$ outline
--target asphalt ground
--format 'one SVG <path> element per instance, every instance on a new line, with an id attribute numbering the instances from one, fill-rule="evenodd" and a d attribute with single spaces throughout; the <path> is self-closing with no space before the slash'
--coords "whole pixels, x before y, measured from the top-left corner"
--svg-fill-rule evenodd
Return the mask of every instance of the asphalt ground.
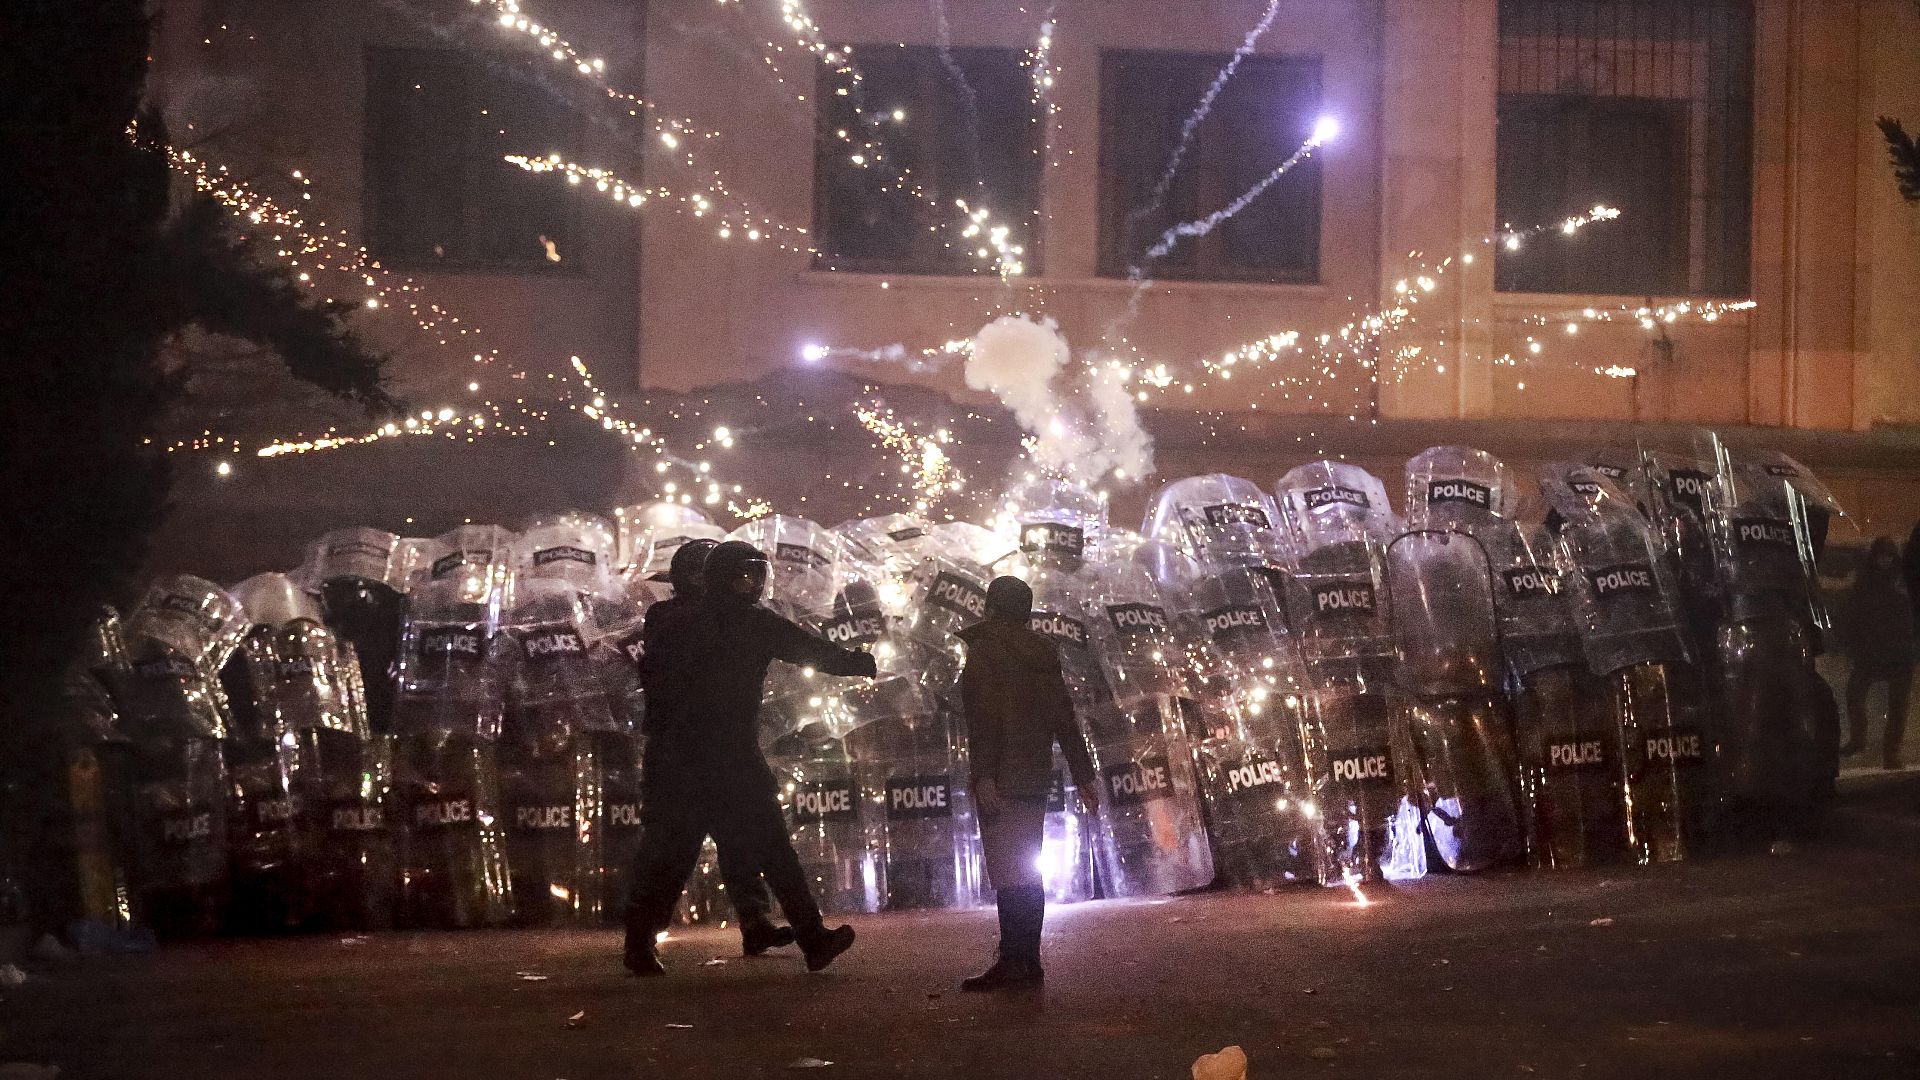
<path id="1" fill-rule="evenodd" d="M 1851 778 L 1833 837 L 1790 852 L 1644 868 L 1438 877 L 1375 894 L 1364 908 L 1343 890 L 1290 889 L 1268 894 L 1216 893 L 1155 902 L 1100 902 L 1050 912 L 1046 989 L 1014 995 L 962 995 L 955 984 L 989 958 L 994 927 L 990 911 L 860 916 L 860 942 L 825 974 L 807 975 L 793 950 L 747 961 L 729 930 L 680 932 L 662 948 L 671 976 L 639 981 L 621 971 L 614 932 L 581 930 L 418 933 L 211 942 L 33 969 L 0 1010 L 0 1061 L 59 1065 L 62 1080 L 431 1078 L 472 1077 L 556 1080 L 779 1077 L 1186 1078 L 1195 1057 L 1235 1043 L 1251 1057 L 1250 1076 L 1707 1078 L 1920 1077 L 1920 843 L 1920 775 Z"/>

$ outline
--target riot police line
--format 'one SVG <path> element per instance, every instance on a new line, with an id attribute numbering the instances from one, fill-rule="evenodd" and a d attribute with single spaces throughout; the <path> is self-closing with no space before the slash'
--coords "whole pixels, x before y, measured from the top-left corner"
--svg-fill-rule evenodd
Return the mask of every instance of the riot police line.
<path id="1" fill-rule="evenodd" d="M 827 911 L 973 906 L 986 896 L 958 692 L 962 630 L 982 618 L 988 580 L 1011 572 L 1033 587 L 1032 629 L 1054 640 L 1104 790 L 1090 817 L 1061 768 L 1049 803 L 1041 868 L 1049 900 L 1161 895 L 1212 885 L 1349 884 L 1526 863 L 1540 868 L 1668 861 L 1790 838 L 1816 822 L 1838 764 L 1833 698 L 1813 666 L 1827 623 L 1814 568 L 1837 504 L 1812 475 L 1782 454 L 1736 452 L 1710 437 L 1688 453 L 1599 454 L 1543 467 L 1531 483 L 1482 451 L 1438 446 L 1409 460 L 1399 515 L 1381 480 L 1346 462 L 1314 461 L 1287 472 L 1271 491 L 1232 475 L 1191 476 L 1160 489 L 1139 533 L 1111 525 L 1103 497 L 1062 479 L 1030 479 L 1007 490 L 992 527 L 891 516 L 827 527 L 773 515 L 726 533 L 693 508 L 671 502 L 535 518 L 519 532 L 471 524 L 429 540 L 352 527 L 321 536 L 300 568 L 223 587 L 188 575 L 160 580 L 123 616 L 108 611 L 69 677 L 75 744 L 76 803 L 110 825 L 81 850 L 91 916 L 174 933 L 617 922 L 640 829 L 643 699 L 636 673 L 644 611 L 667 594 L 666 567 L 690 539 L 743 539 L 769 555 L 770 607 L 836 644 L 871 651 L 880 674 L 864 680 L 776 666 L 758 720 L 809 882 Z M 710 856 L 679 912 L 689 922 L 733 917 Z"/>

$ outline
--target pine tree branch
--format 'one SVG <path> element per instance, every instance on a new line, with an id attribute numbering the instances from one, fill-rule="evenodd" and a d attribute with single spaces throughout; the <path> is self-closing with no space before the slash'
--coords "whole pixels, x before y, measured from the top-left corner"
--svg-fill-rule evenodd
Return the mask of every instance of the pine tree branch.
<path id="1" fill-rule="evenodd" d="M 366 347 L 344 323 L 351 304 L 318 302 L 285 271 L 261 263 L 252 256 L 247 241 L 233 232 L 226 209 L 205 196 L 196 195 L 186 203 L 167 229 L 168 253 L 180 289 L 181 318 L 211 332 L 240 339 L 271 349 L 295 378 L 375 412 L 393 411 L 399 404 L 389 391 L 385 373 L 387 357 Z"/>
<path id="2" fill-rule="evenodd" d="M 1908 201 L 1920 202 L 1920 143 L 1906 131 L 1899 120 L 1885 116 L 1878 118 L 1878 125 L 1888 144 L 1893 168 L 1901 195 Z"/>

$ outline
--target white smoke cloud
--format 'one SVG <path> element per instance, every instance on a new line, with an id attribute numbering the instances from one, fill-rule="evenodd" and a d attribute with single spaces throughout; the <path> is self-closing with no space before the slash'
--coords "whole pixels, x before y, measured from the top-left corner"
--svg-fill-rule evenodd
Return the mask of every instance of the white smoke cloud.
<path id="1" fill-rule="evenodd" d="M 1137 479 L 1153 471 L 1152 438 L 1140 425 L 1125 366 L 1117 362 L 1095 363 L 1069 372 L 1073 354 L 1054 320 L 1009 315 L 992 320 L 975 335 L 965 367 L 965 381 L 970 388 L 993 393 L 1012 413 L 1027 433 L 1036 463 L 1093 484 L 1111 473 L 1122 479 Z"/>

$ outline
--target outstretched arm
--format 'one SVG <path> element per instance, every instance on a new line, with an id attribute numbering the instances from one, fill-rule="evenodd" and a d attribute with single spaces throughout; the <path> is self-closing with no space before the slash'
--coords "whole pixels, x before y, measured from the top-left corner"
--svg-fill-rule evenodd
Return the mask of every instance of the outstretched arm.
<path id="1" fill-rule="evenodd" d="M 829 675 L 874 677 L 877 673 L 877 665 L 871 653 L 840 648 L 779 615 L 763 610 L 770 652 L 773 657 L 792 664 L 810 666 Z"/>

